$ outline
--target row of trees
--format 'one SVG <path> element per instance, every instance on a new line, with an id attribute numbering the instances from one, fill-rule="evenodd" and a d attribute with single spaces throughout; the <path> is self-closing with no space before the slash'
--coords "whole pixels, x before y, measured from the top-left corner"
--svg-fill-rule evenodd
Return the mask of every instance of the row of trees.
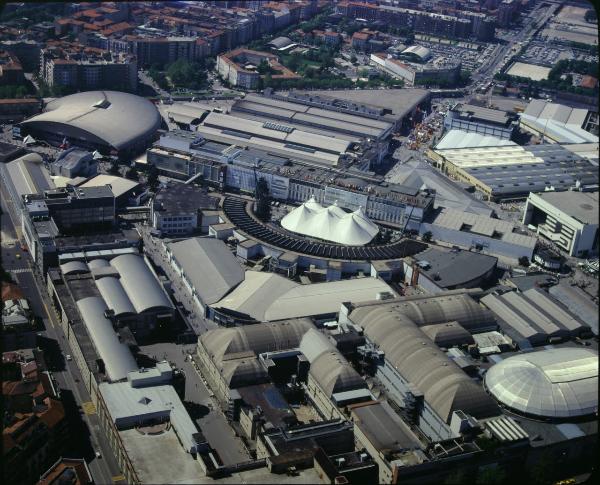
<path id="1" fill-rule="evenodd" d="M 0 98 L 5 99 L 24 98 L 30 93 L 26 86 L 20 85 L 6 85 L 4 86 L 0 86 Z"/>
<path id="2" fill-rule="evenodd" d="M 214 65 L 214 59 L 211 58 L 207 59 L 202 59 L 196 62 L 190 62 L 184 59 L 179 59 L 172 63 L 165 66 L 154 64 L 149 69 L 148 74 L 161 89 L 167 90 L 172 87 L 199 90 L 207 87 L 207 70 L 211 69 Z"/>

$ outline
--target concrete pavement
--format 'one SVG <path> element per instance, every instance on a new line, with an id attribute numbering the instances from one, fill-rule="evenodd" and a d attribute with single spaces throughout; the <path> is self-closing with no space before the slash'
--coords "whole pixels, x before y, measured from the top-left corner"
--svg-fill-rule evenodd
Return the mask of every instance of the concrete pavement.
<path id="1" fill-rule="evenodd" d="M 201 406 L 201 413 L 192 417 L 212 447 L 217 450 L 225 465 L 230 465 L 249 460 L 250 456 L 240 438 L 235 436 L 234 432 L 220 408 L 219 404 L 207 387 L 194 362 L 187 359 L 188 354 L 195 356 L 195 345 L 186 345 L 167 343 L 160 343 L 146 346 L 140 346 L 140 351 L 150 357 L 155 356 L 159 360 L 166 359 L 184 372 L 186 377 L 185 394 L 185 401 Z"/>

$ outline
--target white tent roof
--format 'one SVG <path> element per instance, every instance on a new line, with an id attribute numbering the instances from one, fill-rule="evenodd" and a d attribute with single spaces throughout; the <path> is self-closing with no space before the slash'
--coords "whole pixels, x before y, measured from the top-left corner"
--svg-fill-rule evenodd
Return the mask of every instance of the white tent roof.
<path id="1" fill-rule="evenodd" d="M 292 232 L 325 240 L 347 245 L 364 245 L 370 242 L 378 233 L 378 226 L 366 217 L 361 207 L 353 213 L 347 213 L 335 204 L 326 208 L 321 205 L 312 198 L 286 215 L 281 222 L 282 227 Z"/>

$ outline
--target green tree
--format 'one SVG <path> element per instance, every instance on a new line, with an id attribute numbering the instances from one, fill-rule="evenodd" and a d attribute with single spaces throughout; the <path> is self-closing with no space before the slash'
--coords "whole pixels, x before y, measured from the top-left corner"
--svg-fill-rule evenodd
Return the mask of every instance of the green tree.
<path id="1" fill-rule="evenodd" d="M 422 236 L 422 241 L 426 242 L 430 242 L 432 239 L 432 232 L 430 231 L 426 231 Z"/>
<path id="2" fill-rule="evenodd" d="M 269 189 L 268 184 L 264 177 L 260 177 L 257 182 L 255 195 L 256 203 L 256 215 L 260 220 L 265 221 L 269 221 L 271 217 L 271 195 Z"/>
<path id="3" fill-rule="evenodd" d="M 480 468 L 477 474 L 475 484 L 501 484 L 506 482 L 507 475 L 505 471 L 501 467 L 495 466 L 497 467 L 490 467 Z"/>
<path id="4" fill-rule="evenodd" d="M 454 471 L 448 475 L 447 476 L 443 483 L 448 485 L 461 484 L 467 483 L 465 470 L 461 469 L 459 469 Z"/>
<path id="5" fill-rule="evenodd" d="M 548 452 L 543 452 L 542 454 L 532 467 L 528 471 L 529 473 L 530 483 L 538 485 L 547 485 L 556 481 L 556 467 L 554 461 Z"/>
<path id="6" fill-rule="evenodd" d="M 519 266 L 528 267 L 530 264 L 530 262 L 527 256 L 523 256 L 518 259 Z"/>

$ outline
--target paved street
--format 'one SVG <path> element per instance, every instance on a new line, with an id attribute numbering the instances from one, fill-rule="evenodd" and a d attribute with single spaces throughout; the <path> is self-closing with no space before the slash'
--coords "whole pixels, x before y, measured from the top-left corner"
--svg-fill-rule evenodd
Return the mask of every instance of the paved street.
<path id="1" fill-rule="evenodd" d="M 172 289 L 175 299 L 182 304 L 188 313 L 184 318 L 190 327 L 198 336 L 209 330 L 219 327 L 215 322 L 205 319 L 202 315 L 202 310 L 194 303 L 190 294 L 184 286 L 179 277 L 168 262 L 163 250 L 162 244 L 166 239 L 156 239 L 150 235 L 151 227 L 138 224 L 136 227 L 144 240 L 144 251 L 153 262 L 159 267 L 172 283 Z"/>
<path id="2" fill-rule="evenodd" d="M 32 268 L 33 263 L 28 252 L 22 250 L 20 243 L 16 240 L 17 232 L 13 218 L 11 202 L 7 201 L 4 186 L 1 191 L 2 216 L 1 220 L 2 236 L 2 259 L 3 267 L 12 275 L 14 280 L 29 301 L 34 314 L 41 318 L 44 329 L 39 332 L 42 337 L 57 345 L 63 355 L 72 354 L 47 294 L 43 286 L 37 279 L 37 272 Z M 89 442 L 92 448 L 77 450 L 79 455 L 86 458 L 95 482 L 99 484 L 110 483 L 118 483 L 113 479 L 122 475 L 109 445 L 100 429 L 99 420 L 95 413 L 83 413 L 83 421 L 90 436 Z M 64 361 L 64 370 L 56 370 L 52 372 L 63 394 L 67 395 L 71 393 L 78 406 L 83 407 L 92 400 L 82 382 L 82 377 L 75 363 Z M 97 459 L 94 453 L 98 449 L 103 457 Z M 74 441 L 80 440 L 79 435 Z M 17 258 L 18 253 L 21 257 Z"/>
<path id="3" fill-rule="evenodd" d="M 234 464 L 251 459 L 240 438 L 236 437 L 219 407 L 217 400 L 210 397 L 211 394 L 191 361 L 185 359 L 188 353 L 195 355 L 195 345 L 180 345 L 169 343 L 160 343 L 140 347 L 140 351 L 150 357 L 154 356 L 159 360 L 165 359 L 184 371 L 186 378 L 185 401 L 200 406 L 194 406 L 191 414 L 194 419 L 211 446 L 215 448 L 221 457 L 225 465 Z"/>

